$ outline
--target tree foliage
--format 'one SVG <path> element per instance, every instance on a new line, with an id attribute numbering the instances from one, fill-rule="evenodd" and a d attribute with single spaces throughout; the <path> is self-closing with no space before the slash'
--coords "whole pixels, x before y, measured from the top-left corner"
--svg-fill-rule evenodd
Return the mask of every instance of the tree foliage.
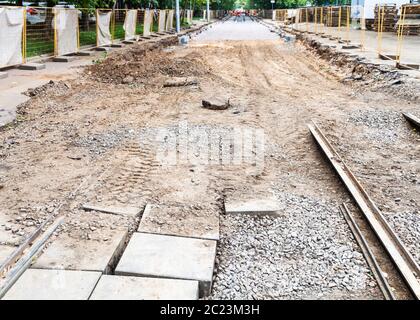
<path id="1" fill-rule="evenodd" d="M 67 0 L 66 2 L 80 8 L 158 8 L 162 9 L 175 7 L 175 0 Z M 270 0 L 210 0 L 210 9 L 215 10 L 230 10 L 239 8 L 250 9 L 271 9 L 272 7 Z M 275 9 L 303 7 L 307 5 L 317 6 L 328 5 L 342 5 L 347 4 L 352 0 L 334 0 L 330 1 L 322 0 L 275 0 L 274 7 Z M 186 9 L 202 10 L 206 8 L 206 0 L 180 0 L 180 7 Z M 51 7 L 56 5 L 60 0 L 47 0 L 47 6 Z M 46 2 L 44 0 L 35 0 L 30 3 Z M 21 5 L 22 1 L 20 0 L 15 0 L 16 3 Z"/>

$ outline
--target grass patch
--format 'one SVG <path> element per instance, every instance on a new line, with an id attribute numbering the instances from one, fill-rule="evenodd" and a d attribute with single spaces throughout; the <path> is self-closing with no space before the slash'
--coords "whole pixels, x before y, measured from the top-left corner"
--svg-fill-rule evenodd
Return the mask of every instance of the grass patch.
<path id="1" fill-rule="evenodd" d="M 80 31 L 79 34 L 79 40 L 80 46 L 96 45 L 96 30 L 92 30 L 90 31 Z"/>
<path id="2" fill-rule="evenodd" d="M 54 52 L 54 41 L 52 38 L 51 40 L 45 39 L 27 39 L 26 46 L 26 56 L 29 57 L 39 56 L 45 54 L 53 54 Z"/>

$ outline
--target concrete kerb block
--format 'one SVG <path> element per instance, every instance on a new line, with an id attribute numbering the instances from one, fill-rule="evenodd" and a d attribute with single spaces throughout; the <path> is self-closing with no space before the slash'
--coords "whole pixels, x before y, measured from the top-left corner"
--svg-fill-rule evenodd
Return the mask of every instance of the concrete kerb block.
<path id="1" fill-rule="evenodd" d="M 22 70 L 27 70 L 34 71 L 39 70 L 46 69 L 46 65 L 41 63 L 25 63 L 27 64 L 20 65 L 18 68 Z"/>
<path id="2" fill-rule="evenodd" d="M 0 79 L 3 79 L 8 77 L 8 73 L 6 72 L 0 71 Z"/>
<path id="3" fill-rule="evenodd" d="M 243 214 L 266 215 L 278 215 L 280 212 L 280 208 L 276 200 L 272 198 L 265 199 L 247 199 L 243 200 L 227 199 L 225 202 L 225 210 L 226 214 Z"/>
<path id="4" fill-rule="evenodd" d="M 104 47 L 95 47 L 94 50 L 97 51 L 110 51 L 111 49 L 111 47 L 107 47 L 103 46 Z"/>
<path id="5" fill-rule="evenodd" d="M 199 282 L 199 295 L 202 297 L 210 294 L 213 277 L 214 264 L 216 253 L 216 241 L 189 238 L 173 236 L 139 233 L 134 233 L 115 270 L 115 275 L 123 275 L 149 277 L 189 280 L 195 280 Z"/>
<path id="6" fill-rule="evenodd" d="M 74 56 L 56 56 L 58 57 L 53 57 L 52 60 L 54 62 L 60 62 L 67 63 L 75 60 L 77 58 Z"/>
<path id="7" fill-rule="evenodd" d="M 112 49 L 113 48 L 123 48 L 124 46 L 124 44 L 122 43 L 115 43 L 110 45 Z"/>
<path id="8" fill-rule="evenodd" d="M 345 44 L 344 46 L 343 44 L 341 48 L 344 50 L 356 49 L 360 49 L 361 46 L 360 45 L 350 44 Z"/>
<path id="9" fill-rule="evenodd" d="M 77 56 L 91 56 L 92 54 L 92 52 L 86 51 L 80 51 L 74 54 Z"/>

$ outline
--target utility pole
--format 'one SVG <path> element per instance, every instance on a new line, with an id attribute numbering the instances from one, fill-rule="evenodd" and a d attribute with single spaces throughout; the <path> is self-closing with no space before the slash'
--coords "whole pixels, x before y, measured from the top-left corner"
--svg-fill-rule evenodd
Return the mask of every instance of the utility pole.
<path id="1" fill-rule="evenodd" d="M 180 13 L 179 0 L 175 0 L 175 5 L 176 9 L 175 7 L 176 23 L 176 32 L 179 33 L 180 31 Z"/>
<path id="2" fill-rule="evenodd" d="M 209 0 L 207 0 L 206 7 L 206 9 L 207 21 L 210 22 L 210 9 Z"/>

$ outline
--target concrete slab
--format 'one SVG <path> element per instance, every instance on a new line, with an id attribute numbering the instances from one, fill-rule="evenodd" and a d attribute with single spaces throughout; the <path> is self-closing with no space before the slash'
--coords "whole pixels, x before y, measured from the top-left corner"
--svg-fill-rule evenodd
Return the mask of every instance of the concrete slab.
<path id="1" fill-rule="evenodd" d="M 125 276 L 103 275 L 100 279 L 89 300 L 197 300 L 199 294 L 198 281 L 188 280 L 168 279 Z"/>
<path id="2" fill-rule="evenodd" d="M 170 236 L 140 233 L 134 233 L 130 241 L 115 270 L 115 274 L 120 275 L 127 275 L 168 278 L 176 279 L 195 280 L 199 281 L 199 292 L 201 297 L 209 294 L 211 289 L 216 251 L 216 241 Z"/>
<path id="3" fill-rule="evenodd" d="M 271 215 L 275 215 L 279 214 L 280 208 L 276 200 L 272 198 L 265 199 L 248 199 L 242 200 L 228 199 L 225 203 L 225 212 L 228 214 L 248 214 Z"/>
<path id="4" fill-rule="evenodd" d="M 149 205 L 147 205 L 143 213 L 138 232 L 189 237 L 214 240 L 219 240 L 219 214 L 216 208 L 208 208 L 185 206 L 150 205 Z"/>
<path id="5" fill-rule="evenodd" d="M 41 70 L 46 68 L 46 66 L 45 64 L 35 63 L 25 63 L 27 64 L 20 65 L 18 68 L 22 70 L 30 70 L 32 71 L 37 70 Z"/>
<path id="6" fill-rule="evenodd" d="M 92 210 L 107 213 L 118 215 L 131 216 L 137 216 L 141 213 L 142 209 L 141 207 L 129 207 L 107 206 L 103 206 L 90 203 L 87 203 L 82 206 L 83 210 L 92 211 Z"/>
<path id="7" fill-rule="evenodd" d="M 14 285 L 6 294 L 2 300 L 87 300 L 90 296 L 101 275 L 101 272 L 74 271 L 65 270 L 49 270 L 27 269 Z"/>
<path id="8" fill-rule="evenodd" d="M 360 49 L 360 45 L 353 45 L 349 44 L 347 45 L 342 45 L 342 47 L 340 47 L 344 50 L 355 49 Z"/>
<path id="9" fill-rule="evenodd" d="M 92 52 L 86 51 L 80 51 L 75 54 L 77 56 L 91 56 L 92 54 Z"/>
<path id="10" fill-rule="evenodd" d="M 70 62 L 75 60 L 77 58 L 74 56 L 59 56 L 57 57 L 53 57 L 52 61 L 55 62 Z"/>
<path id="11" fill-rule="evenodd" d="M 113 231 L 113 234 L 110 234 L 107 241 L 85 240 L 74 239 L 65 234 L 60 234 L 59 236 L 33 264 L 32 268 L 41 269 L 61 269 L 91 271 L 98 271 L 107 274 L 111 272 L 119 257 L 127 239 L 128 233 L 125 231 Z"/>
<path id="12" fill-rule="evenodd" d="M 8 77 L 8 73 L 6 72 L 1 72 L 0 70 L 0 79 L 4 79 Z"/>

